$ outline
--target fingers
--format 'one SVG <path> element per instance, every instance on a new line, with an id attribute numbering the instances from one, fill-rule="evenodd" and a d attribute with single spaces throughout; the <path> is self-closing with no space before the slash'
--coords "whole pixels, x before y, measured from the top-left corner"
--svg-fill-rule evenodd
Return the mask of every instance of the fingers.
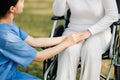
<path id="1" fill-rule="evenodd" d="M 68 35 L 66 39 L 67 42 L 72 45 L 80 42 L 83 41 L 83 40 L 80 34 L 78 33 L 75 33 Z"/>
<path id="2" fill-rule="evenodd" d="M 74 34 L 70 34 L 72 35 L 68 35 L 65 40 L 65 42 L 67 42 L 69 46 L 74 45 L 76 43 L 75 36 Z"/>
<path id="3" fill-rule="evenodd" d="M 84 40 L 84 36 L 80 33 L 75 33 L 73 34 L 72 35 L 73 39 L 75 42 L 76 43 L 80 42 Z"/>
<path id="4" fill-rule="evenodd" d="M 86 31 L 82 31 L 84 32 L 76 32 L 71 34 L 67 36 L 65 40 L 70 46 L 80 42 L 86 41 L 84 40 L 86 39 L 90 36 L 90 32 Z"/>
<path id="5" fill-rule="evenodd" d="M 65 40 L 70 46 L 80 42 L 82 42 L 86 39 L 85 38 L 84 34 L 79 32 L 80 33 L 76 32 L 74 33 L 73 33 L 67 36 Z"/>

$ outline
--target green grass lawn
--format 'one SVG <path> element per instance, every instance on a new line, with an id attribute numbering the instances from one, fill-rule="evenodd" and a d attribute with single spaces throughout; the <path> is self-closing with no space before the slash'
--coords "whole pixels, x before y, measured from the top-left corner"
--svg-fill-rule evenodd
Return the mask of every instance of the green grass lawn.
<path id="1" fill-rule="evenodd" d="M 52 26 L 53 22 L 51 20 L 52 15 L 53 17 L 52 8 L 52 1 L 54 0 L 25 0 L 25 5 L 24 12 L 21 14 L 16 16 L 15 21 L 21 28 L 27 32 L 32 36 L 37 37 L 48 37 L 50 33 Z M 23 68 L 20 66 L 19 65 L 18 69 L 31 74 L 41 78 L 43 78 L 43 66 L 42 62 L 32 62 L 27 68 Z M 106 60 L 108 61 L 104 60 L 103 63 L 101 72 L 105 74 L 107 73 L 107 70 L 110 64 L 110 61 Z M 78 71 L 78 75 L 79 77 L 79 73 Z M 39 50 L 41 49 L 36 49 Z M 113 75 L 113 72 L 112 73 Z"/>
<path id="2" fill-rule="evenodd" d="M 48 35 L 50 32 L 51 27 L 52 23 L 51 19 L 52 13 L 52 8 L 51 10 L 52 6 L 51 3 L 53 3 L 49 0 L 25 0 L 25 5 L 24 12 L 22 14 L 18 15 L 17 15 L 15 20 L 20 27 L 26 31 L 31 35 L 37 37 L 46 36 L 44 37 L 48 36 Z"/>

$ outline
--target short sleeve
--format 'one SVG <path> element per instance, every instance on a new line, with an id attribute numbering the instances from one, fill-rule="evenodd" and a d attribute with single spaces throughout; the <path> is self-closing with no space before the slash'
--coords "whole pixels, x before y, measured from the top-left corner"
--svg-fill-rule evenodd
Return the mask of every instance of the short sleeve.
<path id="1" fill-rule="evenodd" d="M 37 51 L 29 45 L 22 40 L 22 39 L 15 35 L 11 33 L 7 34 L 7 35 L 5 39 L 5 46 L 3 48 L 3 55 L 13 61 L 25 67 L 28 66 L 29 63 L 33 60 L 36 55 Z"/>
<path id="2" fill-rule="evenodd" d="M 25 40 L 27 37 L 29 35 L 19 27 L 17 26 L 15 22 L 13 22 L 13 26 L 12 27 L 14 27 L 15 32 L 18 31 L 17 33 L 19 33 L 19 36 L 22 40 Z M 17 29 L 16 28 L 17 28 Z M 16 30 L 15 29 L 16 29 Z"/>
<path id="3" fill-rule="evenodd" d="M 27 38 L 28 34 L 20 28 L 19 27 L 19 31 L 20 37 L 23 39 L 21 40 L 25 40 Z"/>

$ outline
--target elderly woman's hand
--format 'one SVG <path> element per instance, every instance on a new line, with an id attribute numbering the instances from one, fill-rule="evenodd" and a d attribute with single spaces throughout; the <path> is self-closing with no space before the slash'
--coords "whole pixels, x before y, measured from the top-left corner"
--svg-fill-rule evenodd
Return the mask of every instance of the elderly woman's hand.
<path id="1" fill-rule="evenodd" d="M 84 40 L 90 37 L 91 36 L 91 32 L 89 30 L 85 30 L 85 31 L 79 33 L 80 35 L 81 40 Z"/>
<path id="2" fill-rule="evenodd" d="M 69 35 L 68 35 L 64 41 L 65 42 L 67 43 L 68 47 L 73 45 L 83 40 L 79 37 L 81 36 L 80 33 L 74 33 Z"/>
<path id="3" fill-rule="evenodd" d="M 89 30 L 86 30 L 82 32 L 77 32 L 69 35 L 65 38 L 64 42 L 66 42 L 66 44 L 68 47 L 74 45 L 75 44 L 83 41 L 89 37 L 90 37 L 91 33 Z"/>

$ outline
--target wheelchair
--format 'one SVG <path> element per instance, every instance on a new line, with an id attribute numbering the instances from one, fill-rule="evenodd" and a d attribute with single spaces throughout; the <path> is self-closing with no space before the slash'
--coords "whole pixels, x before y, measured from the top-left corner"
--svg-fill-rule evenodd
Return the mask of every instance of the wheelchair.
<path id="1" fill-rule="evenodd" d="M 103 61 L 104 59 L 108 59 L 112 61 L 111 62 L 107 75 L 100 74 L 102 75 L 99 76 L 105 80 L 110 80 L 110 76 L 113 68 L 114 66 L 114 78 L 111 80 L 120 80 L 120 5 L 118 5 L 120 2 L 120 0 L 116 0 L 118 7 L 119 16 L 119 20 L 116 22 L 115 22 L 110 26 L 112 31 L 111 30 L 112 34 L 112 37 L 110 46 L 108 50 L 107 50 L 102 56 Z M 52 37 L 56 37 L 61 36 L 64 31 L 65 27 L 66 29 L 69 22 L 69 20 L 71 13 L 70 15 L 70 11 L 69 9 L 66 16 L 53 16 L 51 19 L 54 21 L 52 29 L 50 36 L 52 39 Z M 56 54 L 56 56 L 44 61 L 43 66 L 43 70 L 44 80 L 55 80 L 57 72 L 57 67 L 58 57 Z M 65 24 L 63 25 L 58 25 L 56 28 L 57 22 L 60 20 L 64 20 L 65 22 Z M 78 67 L 79 69 L 80 67 L 80 63 Z"/>

